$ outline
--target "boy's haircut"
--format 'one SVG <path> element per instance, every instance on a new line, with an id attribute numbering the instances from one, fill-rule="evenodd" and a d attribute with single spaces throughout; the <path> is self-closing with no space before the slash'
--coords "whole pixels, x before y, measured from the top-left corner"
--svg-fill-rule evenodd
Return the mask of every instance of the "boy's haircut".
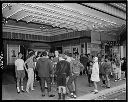
<path id="1" fill-rule="evenodd" d="M 30 51 L 29 56 L 32 56 L 36 53 L 34 51 Z"/>
<path id="2" fill-rule="evenodd" d="M 45 51 L 43 51 L 41 55 L 42 56 L 47 56 L 47 52 Z"/>
<path id="3" fill-rule="evenodd" d="M 21 54 L 23 53 L 19 52 L 18 52 L 18 57 L 20 53 Z"/>

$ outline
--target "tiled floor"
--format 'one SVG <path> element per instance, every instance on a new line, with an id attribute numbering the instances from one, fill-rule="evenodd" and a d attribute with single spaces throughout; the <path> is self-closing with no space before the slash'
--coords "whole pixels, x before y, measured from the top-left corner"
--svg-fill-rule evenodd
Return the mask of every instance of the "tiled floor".
<path id="1" fill-rule="evenodd" d="M 7 81 L 9 82 L 4 81 L 2 82 L 5 82 L 1 84 L 3 84 L 2 87 L 2 99 L 5 100 L 56 100 L 58 97 L 57 92 L 55 87 L 52 87 L 52 91 L 55 95 L 55 97 L 51 98 L 50 99 L 47 95 L 44 97 L 41 96 L 40 86 L 38 82 L 36 82 L 36 86 L 34 91 L 30 91 L 30 94 L 24 93 L 17 94 L 16 91 L 16 87 L 15 82 L 14 80 L 11 84 L 11 81 L 9 81 L 9 78 Z M 78 96 L 80 96 L 90 93 L 93 89 L 93 87 L 88 87 L 88 85 L 87 76 L 80 76 L 77 81 L 78 85 L 77 83 L 78 87 Z M 119 82 L 114 82 L 112 78 L 111 81 L 111 87 L 114 87 L 124 83 L 126 83 L 126 81 L 125 80 L 117 81 Z M 99 82 L 98 85 L 98 87 L 99 91 L 104 89 L 106 88 L 101 87 L 101 84 L 103 83 Z M 10 80 L 14 79 L 10 77 L 9 76 Z M 24 84 L 26 85 L 26 80 Z M 6 79 L 5 76 L 4 78 Z M 69 98 L 68 96 L 67 98 Z M 123 75 L 122 76 L 123 78 Z M 8 83 L 10 84 L 7 84 Z"/>

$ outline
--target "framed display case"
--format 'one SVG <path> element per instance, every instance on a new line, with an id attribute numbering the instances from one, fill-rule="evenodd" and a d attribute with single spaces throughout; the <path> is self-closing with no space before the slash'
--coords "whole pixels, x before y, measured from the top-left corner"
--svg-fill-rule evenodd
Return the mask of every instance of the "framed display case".
<path id="1" fill-rule="evenodd" d="M 13 45 L 7 44 L 7 65 L 14 65 L 15 61 L 16 60 L 18 56 L 18 52 L 20 52 L 20 45 Z"/>

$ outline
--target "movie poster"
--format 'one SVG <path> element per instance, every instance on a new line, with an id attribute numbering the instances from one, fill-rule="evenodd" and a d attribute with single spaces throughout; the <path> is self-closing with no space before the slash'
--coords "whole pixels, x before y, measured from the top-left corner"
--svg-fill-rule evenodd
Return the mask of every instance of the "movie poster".
<path id="1" fill-rule="evenodd" d="M 14 64 L 16 59 L 17 59 L 18 55 L 18 52 L 20 52 L 20 45 L 7 45 L 7 65 L 13 65 Z"/>

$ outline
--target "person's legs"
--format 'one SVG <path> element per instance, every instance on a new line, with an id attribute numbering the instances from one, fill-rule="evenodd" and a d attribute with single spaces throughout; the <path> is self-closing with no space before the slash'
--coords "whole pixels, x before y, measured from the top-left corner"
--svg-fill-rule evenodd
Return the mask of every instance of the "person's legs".
<path id="1" fill-rule="evenodd" d="M 118 77 L 118 73 L 115 73 L 115 81 L 117 81 Z"/>
<path id="2" fill-rule="evenodd" d="M 17 91 L 19 94 L 20 91 L 20 87 L 19 89 L 20 83 L 20 77 L 17 77 Z"/>
<path id="3" fill-rule="evenodd" d="M 103 74 L 102 73 L 101 79 L 103 84 L 100 86 L 105 87 L 106 87 L 105 75 Z"/>
<path id="4" fill-rule="evenodd" d="M 125 70 L 125 79 L 127 76 L 127 70 Z"/>
<path id="5" fill-rule="evenodd" d="M 94 80 L 94 89 L 95 87 L 94 92 L 97 93 L 98 93 L 97 86 L 97 84 Z"/>
<path id="6" fill-rule="evenodd" d="M 68 82 L 67 83 L 67 87 L 70 93 L 73 93 L 73 88 L 72 83 L 74 80 L 73 81 L 73 76 L 70 76 Z"/>
<path id="7" fill-rule="evenodd" d="M 91 74 L 88 74 L 88 78 L 89 88 L 91 85 Z"/>
<path id="8" fill-rule="evenodd" d="M 120 67 L 118 74 L 118 79 L 121 80 L 121 69 Z"/>
<path id="9" fill-rule="evenodd" d="M 62 86 L 63 94 L 62 95 L 62 99 L 65 100 L 66 91 L 66 87 L 64 86 Z"/>
<path id="10" fill-rule="evenodd" d="M 31 73 L 31 90 L 34 90 L 33 86 L 34 80 L 34 72 L 32 68 Z"/>
<path id="11" fill-rule="evenodd" d="M 45 96 L 45 78 L 44 77 L 40 77 L 40 84 L 41 88 L 42 96 Z"/>
<path id="12" fill-rule="evenodd" d="M 24 70 L 22 71 L 21 72 L 21 88 L 22 92 L 24 92 L 24 88 L 23 85 L 24 87 L 23 83 L 25 75 L 25 70 Z"/>
<path id="13" fill-rule="evenodd" d="M 17 92 L 20 93 L 20 87 L 19 89 L 20 85 L 20 80 L 21 78 L 20 71 L 17 71 L 16 73 L 17 83 L 16 81 L 17 88 Z"/>
<path id="14" fill-rule="evenodd" d="M 73 83 L 74 82 L 75 89 L 73 93 L 74 93 L 74 98 L 78 97 L 77 96 L 77 77 L 79 76 L 75 76 L 74 79 Z"/>
<path id="15" fill-rule="evenodd" d="M 106 87 L 109 88 L 110 88 L 110 80 L 107 74 L 106 77 Z"/>
<path id="16" fill-rule="evenodd" d="M 28 68 L 28 79 L 26 89 L 26 90 L 29 94 L 29 89 L 31 82 L 31 68 Z"/>
<path id="17" fill-rule="evenodd" d="M 21 90 L 24 91 L 23 84 L 23 78 L 21 78 Z"/>
<path id="18" fill-rule="evenodd" d="M 58 95 L 59 99 L 58 97 L 59 101 L 61 98 L 61 90 L 62 86 L 58 86 Z"/>
<path id="19" fill-rule="evenodd" d="M 50 77 L 46 77 L 46 81 L 48 89 L 47 92 L 48 90 L 48 95 L 49 97 L 53 97 L 56 96 L 52 94 L 51 87 L 51 81 Z"/>

